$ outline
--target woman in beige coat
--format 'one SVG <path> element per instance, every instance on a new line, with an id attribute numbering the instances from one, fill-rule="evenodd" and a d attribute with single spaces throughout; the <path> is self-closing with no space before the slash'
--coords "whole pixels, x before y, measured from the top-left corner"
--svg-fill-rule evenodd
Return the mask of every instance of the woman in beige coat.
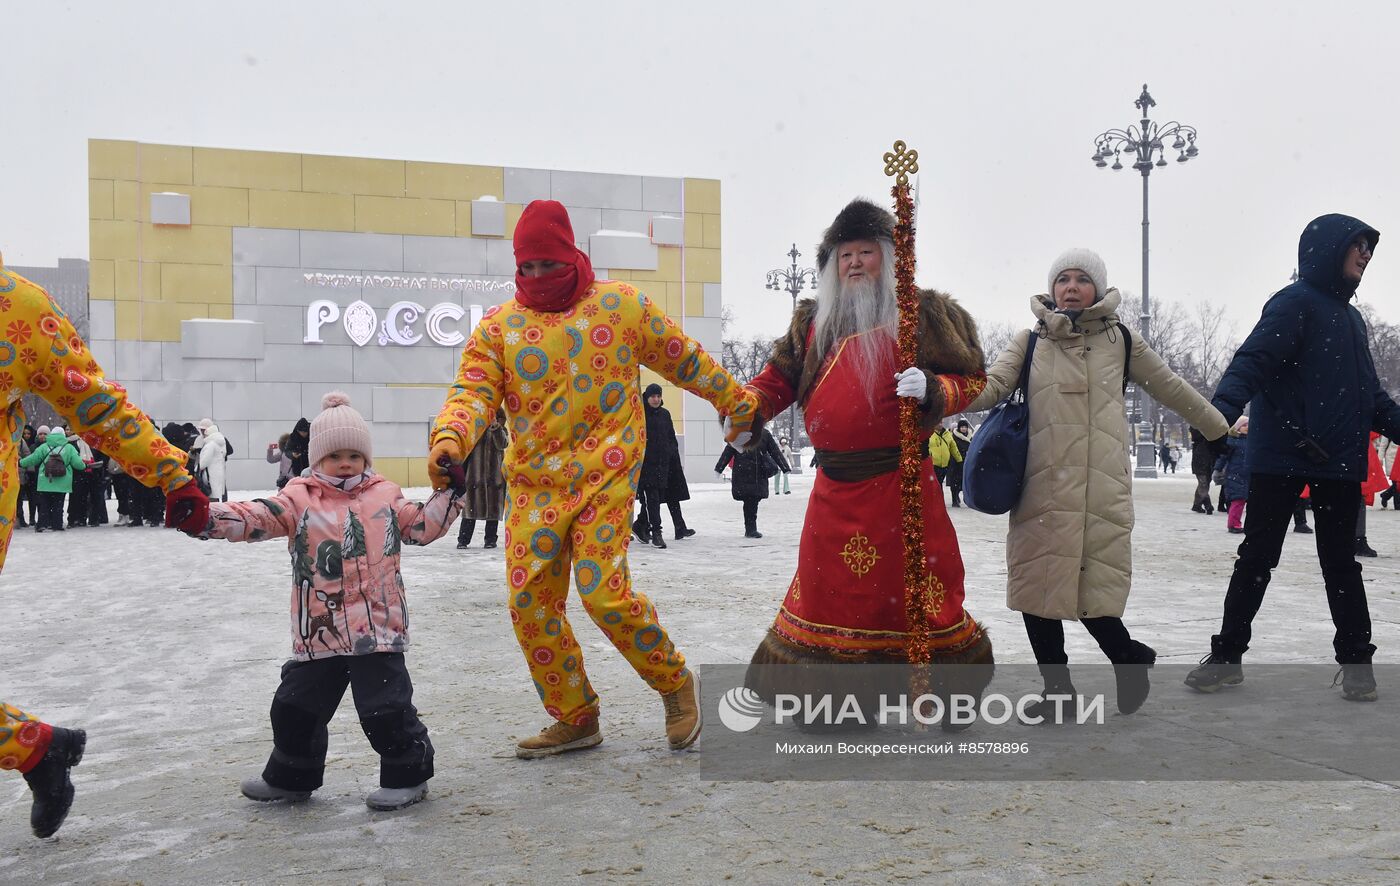
<path id="1" fill-rule="evenodd" d="M 1029 334 L 1037 336 L 1028 383 L 1029 445 L 1022 497 L 1011 511 L 1007 548 L 1009 607 L 1021 612 L 1049 695 L 1074 696 L 1064 645 L 1063 620 L 1080 620 L 1116 668 L 1119 711 L 1130 714 L 1142 705 L 1149 691 L 1147 669 L 1155 660 L 1155 650 L 1131 638 L 1121 619 L 1131 586 L 1131 532 L 1134 520 L 1123 391 L 1125 378 L 1183 417 L 1212 441 L 1229 429 L 1223 416 L 1164 363 L 1139 336 L 1126 336 L 1118 318 L 1119 292 L 1107 287 L 1104 261 L 1092 251 L 1074 248 L 1058 258 L 1048 272 L 1051 294 L 1032 297 L 1030 306 L 1038 321 Z M 1017 335 L 989 369 L 987 387 L 967 411 L 986 410 L 1009 395 L 1017 384 L 1027 350 L 1028 335 Z M 1054 720 L 1055 704 L 1044 700 L 1027 711 Z"/>

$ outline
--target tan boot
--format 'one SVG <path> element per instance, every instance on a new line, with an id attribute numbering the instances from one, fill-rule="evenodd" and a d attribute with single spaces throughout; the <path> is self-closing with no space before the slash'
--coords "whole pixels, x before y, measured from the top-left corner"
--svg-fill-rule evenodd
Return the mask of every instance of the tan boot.
<path id="1" fill-rule="evenodd" d="M 601 743 L 602 737 L 599 728 L 598 721 L 595 719 L 586 726 L 576 726 L 557 721 L 543 730 L 536 736 L 522 740 L 516 745 L 516 756 L 522 759 L 533 759 L 592 747 Z"/>
<path id="2" fill-rule="evenodd" d="M 694 743 L 701 731 L 702 725 L 700 686 L 698 676 L 694 671 L 689 671 L 686 680 L 678 690 L 662 695 L 666 715 L 665 719 L 668 742 L 673 750 L 681 750 Z"/>

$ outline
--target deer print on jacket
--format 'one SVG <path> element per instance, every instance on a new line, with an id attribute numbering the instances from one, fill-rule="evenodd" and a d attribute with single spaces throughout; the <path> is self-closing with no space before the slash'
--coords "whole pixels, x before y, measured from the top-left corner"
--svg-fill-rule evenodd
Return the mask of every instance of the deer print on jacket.
<path id="1" fill-rule="evenodd" d="M 293 653 L 298 660 L 380 652 L 402 652 L 408 647 L 408 615 L 400 565 L 402 545 L 425 545 L 443 536 L 459 514 L 464 502 L 449 490 L 437 492 L 425 504 L 407 501 L 398 485 L 372 473 L 348 492 L 311 476 L 294 479 L 275 497 L 245 502 L 211 503 L 210 522 L 202 537 L 248 542 L 287 537 L 293 580 L 291 614 Z"/>

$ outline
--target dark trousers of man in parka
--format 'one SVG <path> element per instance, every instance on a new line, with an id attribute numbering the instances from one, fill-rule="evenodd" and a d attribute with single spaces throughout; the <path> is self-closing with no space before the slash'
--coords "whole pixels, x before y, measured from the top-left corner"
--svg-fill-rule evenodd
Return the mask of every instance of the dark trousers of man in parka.
<path id="1" fill-rule="evenodd" d="M 1212 638 L 1212 653 L 1228 661 L 1239 662 L 1251 639 L 1251 623 L 1260 608 L 1273 571 L 1277 566 L 1295 504 L 1305 485 L 1310 486 L 1316 529 L 1315 540 L 1334 628 L 1334 648 L 1338 664 L 1369 663 L 1376 648 L 1371 642 L 1371 623 L 1360 566 L 1355 557 L 1357 515 L 1361 499 L 1358 481 L 1321 480 L 1255 473 L 1251 476 L 1244 527 L 1245 533 L 1226 596 L 1221 631 Z"/>

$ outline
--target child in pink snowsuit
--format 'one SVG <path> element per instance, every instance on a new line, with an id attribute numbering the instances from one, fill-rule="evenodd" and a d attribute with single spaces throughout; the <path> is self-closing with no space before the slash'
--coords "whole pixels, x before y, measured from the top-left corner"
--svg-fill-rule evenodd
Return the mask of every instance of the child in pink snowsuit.
<path id="1" fill-rule="evenodd" d="M 433 772 L 434 748 L 412 702 L 412 686 L 403 656 L 409 642 L 404 584 L 399 571 L 401 545 L 425 545 L 443 536 L 461 512 L 465 478 L 421 504 L 407 501 L 400 487 L 369 470 L 372 460 L 370 429 L 344 393 L 332 392 L 323 399 L 323 411 L 311 424 L 309 443 L 310 476 L 294 478 L 273 498 L 211 504 L 209 525 L 198 537 L 252 542 L 287 536 L 293 571 L 291 618 L 294 659 L 285 663 L 271 709 L 274 748 L 261 776 L 244 780 L 241 793 L 255 801 L 303 801 L 322 784 L 327 746 L 327 726 L 349 685 L 365 736 L 381 757 L 380 788 L 367 796 L 372 809 L 395 810 L 422 800 Z"/>

